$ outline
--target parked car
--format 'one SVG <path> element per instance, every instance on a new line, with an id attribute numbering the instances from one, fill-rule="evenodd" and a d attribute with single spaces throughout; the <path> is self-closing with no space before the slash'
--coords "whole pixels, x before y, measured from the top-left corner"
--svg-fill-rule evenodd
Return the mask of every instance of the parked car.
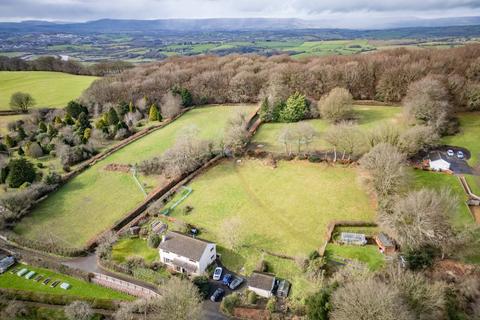
<path id="1" fill-rule="evenodd" d="M 464 158 L 464 153 L 461 151 L 457 151 L 457 158 L 462 159 Z"/>
<path id="2" fill-rule="evenodd" d="M 210 299 L 212 302 L 216 302 L 221 300 L 225 293 L 224 289 L 221 288 L 217 288 L 210 298 Z"/>
<path id="3" fill-rule="evenodd" d="M 233 290 L 234 290 L 240 286 L 244 281 L 244 279 L 240 277 L 235 277 L 231 282 L 229 286 L 230 289 Z"/>
<path id="4" fill-rule="evenodd" d="M 227 286 L 229 286 L 233 279 L 233 276 L 230 274 L 226 274 L 223 278 L 223 284 Z"/>
<path id="5" fill-rule="evenodd" d="M 221 279 L 221 277 L 223 270 L 221 267 L 216 267 L 218 268 L 215 268 L 213 275 L 213 280 L 216 280 L 217 281 Z"/>
<path id="6" fill-rule="evenodd" d="M 447 150 L 447 154 L 449 157 L 453 157 L 454 155 L 454 151 L 452 149 L 448 149 L 450 150 Z"/>

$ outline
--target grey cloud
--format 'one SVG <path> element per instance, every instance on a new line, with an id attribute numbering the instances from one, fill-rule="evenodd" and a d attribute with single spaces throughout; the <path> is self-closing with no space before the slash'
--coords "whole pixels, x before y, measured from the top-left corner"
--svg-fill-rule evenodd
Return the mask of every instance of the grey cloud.
<path id="1" fill-rule="evenodd" d="M 366 18 L 405 17 L 415 16 L 430 17 L 440 17 L 470 15 L 480 15 L 480 0 L 380 0 L 376 1 L 366 0 L 293 0 L 286 1 L 272 0 L 119 0 L 113 1 L 103 0 L 0 0 L 0 20 L 13 21 L 17 20 L 32 19 L 80 21 L 103 18 L 142 19 L 171 18 L 208 18 L 231 17 L 292 17 L 312 19 L 331 19 L 340 17 L 344 15 L 358 19 Z"/>

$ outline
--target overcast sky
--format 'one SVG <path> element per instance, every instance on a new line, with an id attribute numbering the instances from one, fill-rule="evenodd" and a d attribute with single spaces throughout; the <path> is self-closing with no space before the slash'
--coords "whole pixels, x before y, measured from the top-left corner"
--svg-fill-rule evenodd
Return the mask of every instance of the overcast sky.
<path id="1" fill-rule="evenodd" d="M 432 18 L 462 16 L 480 16 L 480 0 L 329 0 L 157 0 L 0 0 L 0 21 L 41 20 L 72 21 L 83 21 L 104 18 L 129 19 L 195 18 L 263 17 L 321 19 L 338 25 L 339 21 L 345 25 L 363 23 L 368 25 L 369 21 L 393 19 L 420 18 Z"/>

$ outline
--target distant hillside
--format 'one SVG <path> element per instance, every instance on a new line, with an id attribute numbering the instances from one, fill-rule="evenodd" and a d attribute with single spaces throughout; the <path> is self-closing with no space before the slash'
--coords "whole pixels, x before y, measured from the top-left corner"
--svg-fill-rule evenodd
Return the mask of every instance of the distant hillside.
<path id="1" fill-rule="evenodd" d="M 105 19 L 80 23 L 57 23 L 41 21 L 27 21 L 16 23 L 0 23 L 0 32 L 26 33 L 37 32 L 101 33 L 158 32 L 195 32 L 218 31 L 280 31 L 313 29 L 326 31 L 330 30 L 341 33 L 351 33 L 356 31 L 360 37 L 365 31 L 360 29 L 352 30 L 338 28 L 338 21 L 327 20 L 278 19 L 266 18 L 234 18 L 230 19 L 169 19 L 147 20 L 125 20 Z M 426 27 L 442 28 L 447 27 L 447 31 L 452 27 L 467 26 L 480 25 L 480 17 L 460 17 L 458 18 L 430 19 L 410 19 L 393 22 L 372 22 L 375 31 L 390 29 Z"/>

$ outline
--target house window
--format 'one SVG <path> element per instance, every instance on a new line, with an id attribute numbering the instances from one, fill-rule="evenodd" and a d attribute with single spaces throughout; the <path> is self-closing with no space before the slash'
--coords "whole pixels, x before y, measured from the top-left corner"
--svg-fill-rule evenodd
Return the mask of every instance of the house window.
<path id="1" fill-rule="evenodd" d="M 215 247 L 211 247 L 210 252 L 212 252 L 214 248 Z"/>
<path id="2" fill-rule="evenodd" d="M 164 258 L 164 263 L 171 263 L 172 261 L 172 260 L 168 258 Z"/>
<path id="3" fill-rule="evenodd" d="M 210 259 L 213 260 L 214 260 L 215 256 L 216 255 L 212 255 Z"/>

